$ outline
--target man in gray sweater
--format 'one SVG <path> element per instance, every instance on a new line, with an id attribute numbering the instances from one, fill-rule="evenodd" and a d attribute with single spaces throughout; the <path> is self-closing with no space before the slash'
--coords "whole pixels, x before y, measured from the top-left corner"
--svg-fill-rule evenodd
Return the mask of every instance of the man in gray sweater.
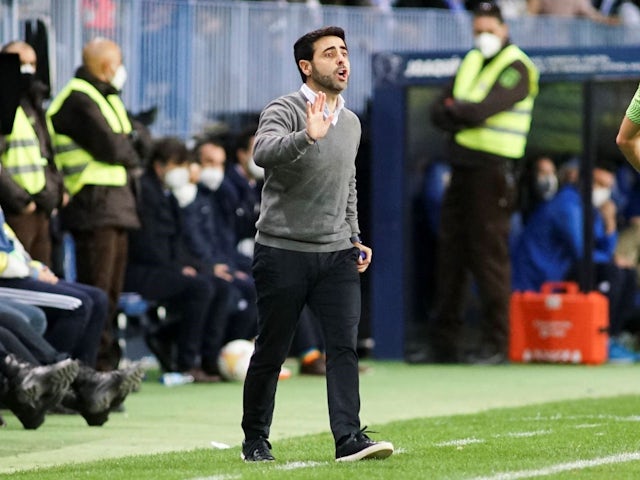
<path id="1" fill-rule="evenodd" d="M 351 461 L 369 458 L 386 458 L 394 452 L 391 442 L 373 442 L 361 428 L 359 416 L 360 402 L 356 345 L 361 306 L 359 274 L 366 270 L 372 260 L 372 250 L 361 243 L 358 224 L 355 159 L 361 135 L 359 118 L 345 107 L 341 92 L 347 87 L 350 71 L 350 64 L 343 30 L 338 27 L 328 27 L 305 34 L 295 42 L 294 55 L 303 83 L 300 90 L 272 101 L 262 112 L 255 140 L 254 157 L 256 164 L 266 169 L 254 256 L 253 271 L 257 290 L 259 332 L 244 386 L 242 427 L 245 435 L 241 457 L 246 461 L 273 461 L 269 439 L 279 371 L 286 358 L 300 313 L 306 303 L 322 324 L 326 347 L 326 370 L 330 423 L 336 446 L 336 461 Z"/>

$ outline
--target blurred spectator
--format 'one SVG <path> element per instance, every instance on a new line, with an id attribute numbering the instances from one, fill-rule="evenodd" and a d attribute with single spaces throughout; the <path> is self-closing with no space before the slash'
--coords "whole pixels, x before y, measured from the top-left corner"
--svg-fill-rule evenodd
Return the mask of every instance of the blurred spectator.
<path id="1" fill-rule="evenodd" d="M 257 126 L 251 125 L 241 131 L 237 136 L 235 142 L 235 156 L 231 165 L 227 165 L 227 177 L 236 190 L 239 204 L 237 211 L 236 228 L 236 235 L 239 242 L 249 238 L 249 244 L 252 245 L 256 230 L 255 226 L 259 213 L 262 186 L 264 182 L 264 169 L 256 165 L 253 156 L 253 146 Z M 252 247 L 244 253 L 252 252 Z"/>
<path id="2" fill-rule="evenodd" d="M 132 123 L 119 96 L 126 80 L 126 71 L 119 46 L 106 38 L 96 38 L 85 45 L 82 56 L 83 64 L 76 72 L 76 76 L 69 82 L 52 102 L 47 113 L 53 133 L 56 163 L 63 172 L 65 185 L 72 199 L 62 212 L 63 226 L 72 233 L 75 241 L 78 281 L 102 288 L 109 296 L 109 318 L 103 332 L 98 369 L 105 370 L 116 368 L 122 354 L 112 332 L 127 259 L 127 231 L 140 227 L 132 185 L 132 171 L 140 164 L 139 155 L 144 149 L 145 130 Z"/>
<path id="3" fill-rule="evenodd" d="M 156 141 L 152 150 L 149 162 L 140 180 L 140 195 L 139 210 L 143 228 L 130 234 L 130 256 L 126 272 L 125 289 L 140 293 L 144 298 L 160 302 L 178 316 L 177 324 L 162 324 L 159 330 L 148 336 L 149 344 L 162 362 L 163 355 L 155 345 L 166 347 L 175 340 L 177 344 L 177 369 L 193 376 L 197 382 L 212 383 L 220 380 L 216 373 L 218 348 L 216 344 L 220 329 L 226 325 L 231 305 L 230 289 L 226 281 L 217 279 L 204 265 L 209 265 L 206 260 L 190 256 L 186 247 L 180 208 L 172 190 L 179 190 L 189 184 L 188 151 L 181 141 L 171 136 Z M 173 370 L 172 359 L 164 359 L 164 368 Z M 175 330 L 178 338 L 171 338 Z"/>
<path id="4" fill-rule="evenodd" d="M 116 5 L 113 0 L 82 0 L 81 5 L 84 23 L 84 27 L 92 30 L 96 30 L 100 33 L 106 35 L 112 34 L 115 27 L 115 21 Z"/>
<path id="5" fill-rule="evenodd" d="M 251 262 L 250 258 L 237 252 L 238 236 L 238 225 L 242 224 L 242 230 L 246 231 L 251 228 L 251 222 L 247 218 L 247 210 L 254 209 L 254 205 L 245 206 L 246 199 L 241 200 L 240 195 L 248 196 L 246 192 L 237 188 L 228 174 L 226 149 L 223 140 L 213 138 L 203 141 L 196 146 L 194 154 L 197 161 L 201 168 L 199 181 L 204 190 L 200 194 L 207 197 L 211 205 L 212 226 L 215 230 L 215 237 L 208 247 L 217 251 L 216 257 L 223 263 L 229 265 L 238 270 L 249 272 Z"/>
<path id="6" fill-rule="evenodd" d="M 636 26 L 640 24 L 640 0 L 625 0 L 620 4 L 618 11 L 618 17 L 623 25 L 631 25 Z"/>
<path id="7" fill-rule="evenodd" d="M 598 22 L 612 25 L 620 23 L 617 17 L 610 17 L 604 14 L 594 7 L 590 0 L 565 0 L 561 1 L 555 0 L 527 0 L 527 8 L 529 13 L 535 15 L 553 15 L 571 17 L 583 17 Z"/>
<path id="8" fill-rule="evenodd" d="M 48 87 L 35 77 L 37 62 L 35 50 L 27 43 L 20 41 L 14 41 L 4 46 L 1 52 L 18 54 L 20 58 L 22 78 L 22 91 L 11 134 L 0 138 L 0 150 L 3 169 L 0 175 L 0 203 L 6 215 L 6 220 L 15 232 L 25 248 L 33 258 L 51 267 L 52 263 L 51 252 L 50 217 L 63 202 L 63 191 L 62 176 L 58 171 L 53 160 L 53 150 L 46 122 L 43 103 Z"/>
<path id="9" fill-rule="evenodd" d="M 509 248 L 512 253 L 517 246 L 519 238 L 530 215 L 537 207 L 540 202 L 547 201 L 554 197 L 558 189 L 559 183 L 554 160 L 547 155 L 543 154 L 525 160 L 524 165 L 519 177 L 516 208 L 511 218 L 511 223 L 509 239 Z"/>
<path id="10" fill-rule="evenodd" d="M 394 3 L 394 7 L 424 8 L 447 9 L 455 11 L 465 11 L 465 0 L 398 0 Z"/>

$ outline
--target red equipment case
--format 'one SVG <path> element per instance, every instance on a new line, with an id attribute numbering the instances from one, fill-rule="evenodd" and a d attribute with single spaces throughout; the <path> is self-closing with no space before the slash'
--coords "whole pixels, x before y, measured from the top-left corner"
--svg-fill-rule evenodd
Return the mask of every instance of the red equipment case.
<path id="1" fill-rule="evenodd" d="M 578 285 L 572 282 L 548 282 L 542 285 L 540 292 L 525 291 L 512 293 L 510 308 L 510 334 L 509 359 L 514 362 L 536 362 L 590 364 L 594 365 L 604 363 L 608 356 L 608 334 L 609 318 L 607 297 L 596 291 L 585 293 L 579 292 Z"/>

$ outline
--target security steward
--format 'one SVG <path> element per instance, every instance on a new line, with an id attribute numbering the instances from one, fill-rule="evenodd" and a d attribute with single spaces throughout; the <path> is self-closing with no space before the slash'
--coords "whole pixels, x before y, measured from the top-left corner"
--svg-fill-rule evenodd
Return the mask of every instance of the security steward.
<path id="1" fill-rule="evenodd" d="M 77 277 L 79 281 L 101 288 L 108 294 L 110 303 L 110 319 L 104 330 L 98 361 L 98 370 L 116 369 L 121 353 L 113 335 L 113 328 L 119 296 L 122 290 L 128 250 L 128 231 L 140 227 L 134 192 L 134 173 L 140 164 L 140 155 L 146 147 L 141 139 L 146 138 L 134 126 L 119 95 L 127 78 L 119 45 L 105 38 L 96 38 L 86 44 L 82 53 L 83 63 L 71 80 L 53 100 L 47 112 L 47 119 L 53 142 L 56 165 L 63 172 L 65 186 L 71 196 L 70 202 L 62 211 L 62 225 L 71 232 L 75 241 Z"/>
<path id="2" fill-rule="evenodd" d="M 437 293 L 435 310 L 428 329 L 432 361 L 446 363 L 464 360 L 472 363 L 493 364 L 506 362 L 508 342 L 508 311 L 510 295 L 510 260 L 508 248 L 508 235 L 515 193 L 515 184 L 512 172 L 514 161 L 524 155 L 539 78 L 537 68 L 522 50 L 509 42 L 507 26 L 497 5 L 482 1 L 473 12 L 473 31 L 475 48 L 469 51 L 463 59 L 452 83 L 432 106 L 431 117 L 434 124 L 449 134 L 451 139 L 450 158 L 452 169 L 450 184 L 443 201 L 439 234 L 436 280 Z M 480 346 L 468 357 L 463 357 L 462 332 L 464 301 L 468 292 L 470 275 L 474 278 L 480 301 Z"/>
<path id="3" fill-rule="evenodd" d="M 24 41 L 13 41 L 2 47 L 2 53 L 10 53 L 19 55 L 21 76 L 19 105 L 15 115 L 12 130 L 9 134 L 0 138 L 0 159 L 3 168 L 0 174 L 0 204 L 5 212 L 6 220 L 32 258 L 52 267 L 52 246 L 50 226 L 51 215 L 62 204 L 63 198 L 62 176 L 55 166 L 51 141 L 46 124 L 43 102 L 48 91 L 48 86 L 36 78 L 36 51 Z"/>

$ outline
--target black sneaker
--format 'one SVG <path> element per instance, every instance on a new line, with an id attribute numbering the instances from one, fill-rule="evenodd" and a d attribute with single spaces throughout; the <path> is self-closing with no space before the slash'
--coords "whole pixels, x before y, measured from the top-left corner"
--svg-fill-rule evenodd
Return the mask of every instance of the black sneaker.
<path id="1" fill-rule="evenodd" d="M 241 458 L 246 462 L 257 462 L 274 461 L 275 459 L 271 452 L 271 444 L 265 438 L 257 438 L 259 439 L 248 441 L 243 441 L 242 446 Z"/>
<path id="2" fill-rule="evenodd" d="M 340 440 L 336 447 L 336 461 L 343 462 L 354 461 L 366 459 L 383 459 L 389 457 L 394 451 L 393 445 L 389 442 L 384 441 L 376 442 L 370 439 L 365 433 L 366 427 L 361 430 L 351 434 Z"/>

